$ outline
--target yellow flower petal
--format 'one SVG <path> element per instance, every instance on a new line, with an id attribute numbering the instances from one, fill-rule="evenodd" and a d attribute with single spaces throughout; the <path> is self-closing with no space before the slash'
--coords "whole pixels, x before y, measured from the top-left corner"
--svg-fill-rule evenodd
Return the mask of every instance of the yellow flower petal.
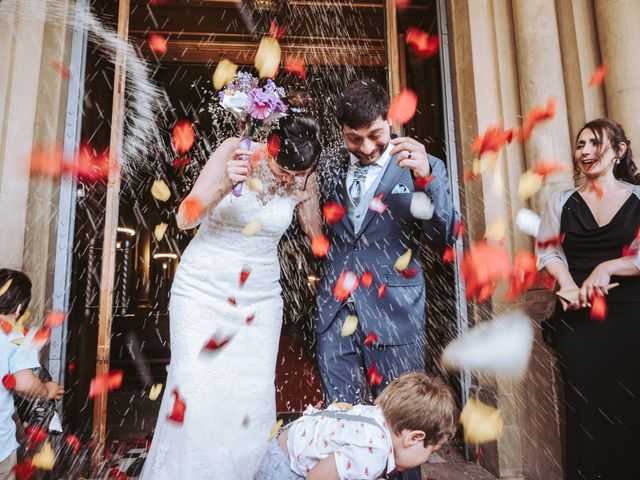
<path id="1" fill-rule="evenodd" d="M 0 296 L 4 294 L 10 287 L 12 283 L 13 279 L 10 279 L 6 281 L 0 289 Z"/>
<path id="2" fill-rule="evenodd" d="M 155 384 L 151 387 L 149 395 L 149 399 L 153 401 L 157 400 L 161 392 L 163 387 L 163 383 L 157 383 L 159 384 Z"/>
<path id="3" fill-rule="evenodd" d="M 157 199 L 161 201 L 166 201 L 171 197 L 171 193 L 169 188 L 163 180 L 155 180 L 152 185 L 151 190 L 152 195 Z"/>
<path id="4" fill-rule="evenodd" d="M 519 179 L 518 192 L 519 197 L 523 200 L 527 200 L 529 198 L 533 196 L 539 191 L 542 186 L 544 179 L 544 177 L 529 170 L 523 173 Z"/>
<path id="5" fill-rule="evenodd" d="M 347 411 L 351 409 L 353 406 L 352 404 L 345 402 L 334 402 L 333 405 L 337 407 L 339 409 L 343 411 Z"/>
<path id="6" fill-rule="evenodd" d="M 234 80 L 237 70 L 238 66 L 230 60 L 226 59 L 222 59 L 218 64 L 216 68 L 212 77 L 213 85 L 216 90 L 220 90 L 228 84 Z"/>
<path id="7" fill-rule="evenodd" d="M 396 270 L 401 271 L 405 270 L 408 266 L 412 256 L 412 251 L 413 250 L 409 249 L 397 259 L 394 266 Z"/>
<path id="8" fill-rule="evenodd" d="M 46 441 L 42 449 L 38 453 L 34 455 L 31 462 L 32 466 L 33 466 L 39 469 L 49 471 L 53 469 L 55 462 L 55 455 L 53 450 L 49 441 Z"/>
<path id="9" fill-rule="evenodd" d="M 503 425 L 503 420 L 500 411 L 473 398 L 470 398 L 460 415 L 460 421 L 464 428 L 464 436 L 467 443 L 479 444 L 489 442 L 495 440 L 501 436 Z"/>
<path id="10" fill-rule="evenodd" d="M 273 426 L 270 432 L 269 439 L 270 442 L 278 433 L 283 424 L 283 419 L 279 419 Z"/>
<path id="11" fill-rule="evenodd" d="M 29 310 L 26 310 L 20 317 L 16 322 L 14 326 L 14 331 L 16 331 L 16 333 L 23 334 L 24 326 L 29 319 L 31 314 Z"/>
<path id="12" fill-rule="evenodd" d="M 248 236 L 252 236 L 259 232 L 262 228 L 262 225 L 260 221 L 256 219 L 250 222 L 243 228 L 242 233 L 243 235 Z"/>
<path id="13" fill-rule="evenodd" d="M 163 222 L 155 226 L 154 232 L 154 236 L 158 242 L 162 241 L 164 235 L 169 225 Z"/>
<path id="14" fill-rule="evenodd" d="M 504 239 L 506 227 L 506 221 L 502 218 L 498 218 L 489 225 L 486 230 L 484 237 L 495 242 L 499 242 Z"/>
<path id="15" fill-rule="evenodd" d="M 259 78 L 273 78 L 277 73 L 279 68 L 281 55 L 281 49 L 277 39 L 270 37 L 263 37 L 261 41 L 256 55 L 254 64 L 259 73 Z"/>
<path id="16" fill-rule="evenodd" d="M 342 327 L 341 334 L 343 337 L 348 336 L 354 333 L 357 328 L 358 324 L 358 317 L 354 315 L 348 315 L 346 318 Z"/>
<path id="17" fill-rule="evenodd" d="M 262 180 L 258 178 L 254 177 L 252 177 L 248 179 L 247 183 L 250 190 L 260 193 L 262 193 L 264 189 Z"/>

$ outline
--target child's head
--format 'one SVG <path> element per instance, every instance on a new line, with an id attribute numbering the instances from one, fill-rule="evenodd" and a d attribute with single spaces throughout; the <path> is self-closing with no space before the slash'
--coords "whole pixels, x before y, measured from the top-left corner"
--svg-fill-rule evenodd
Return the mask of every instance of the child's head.
<path id="1" fill-rule="evenodd" d="M 26 310 L 31 298 L 31 293 L 32 285 L 28 276 L 21 272 L 8 269 L 0 269 L 0 290 L 10 282 L 8 288 L 4 294 L 0 295 L 0 315 L 20 317 Z"/>
<path id="2" fill-rule="evenodd" d="M 458 413 L 452 390 L 441 379 L 418 372 L 406 372 L 389 384 L 375 402 L 381 407 L 392 436 L 396 468 L 400 471 L 416 467 L 426 463 L 430 455 L 437 450 L 454 435 L 456 429 Z"/>

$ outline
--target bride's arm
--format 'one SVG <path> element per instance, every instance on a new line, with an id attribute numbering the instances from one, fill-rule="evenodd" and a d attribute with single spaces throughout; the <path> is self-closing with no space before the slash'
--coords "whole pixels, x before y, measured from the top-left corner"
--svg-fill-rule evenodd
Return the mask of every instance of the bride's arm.
<path id="1" fill-rule="evenodd" d="M 238 148 L 240 139 L 236 138 L 229 138 L 224 141 L 213 153 L 202 170 L 190 193 L 182 202 L 176 215 L 177 227 L 183 230 L 191 229 L 199 225 L 202 217 L 208 209 L 218 204 L 229 192 L 234 184 L 245 181 L 248 170 L 249 161 L 238 159 L 242 155 L 250 154 L 252 153 Z"/>
<path id="2" fill-rule="evenodd" d="M 316 174 L 312 173 L 308 178 L 306 188 L 303 192 L 303 198 L 299 206 L 297 214 L 299 224 L 311 242 L 317 235 L 322 234 L 322 224 L 319 203 L 319 195 L 317 187 L 317 181 Z"/>

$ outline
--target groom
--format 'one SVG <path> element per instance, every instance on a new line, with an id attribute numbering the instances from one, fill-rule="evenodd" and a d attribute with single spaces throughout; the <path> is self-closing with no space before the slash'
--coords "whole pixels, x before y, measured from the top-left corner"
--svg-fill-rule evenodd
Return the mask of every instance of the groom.
<path id="1" fill-rule="evenodd" d="M 439 251 L 453 242 L 455 217 L 444 163 L 439 159 L 427 154 L 423 145 L 409 137 L 391 138 L 388 116 L 389 100 L 384 89 L 373 80 L 359 80 L 347 87 L 337 104 L 337 118 L 342 127 L 346 149 L 340 152 L 337 166 L 321 182 L 321 203 L 335 202 L 346 208 L 346 214 L 337 222 L 326 227 L 331 248 L 323 263 L 322 279 L 317 293 L 318 315 L 315 323 L 319 367 L 324 390 L 329 401 L 343 401 L 354 404 L 366 402 L 369 382 L 373 396 L 377 397 L 388 383 L 405 371 L 423 371 L 425 367 L 425 284 L 420 261 L 421 237 Z M 370 272 L 374 281 L 369 287 L 361 285 L 344 301 L 335 300 L 333 290 L 343 271 L 350 271 L 362 278 L 363 273 Z M 429 220 L 418 220 L 410 212 L 412 196 L 415 191 L 423 191 L 435 208 Z M 354 333 L 342 337 L 341 331 L 348 315 L 356 315 L 359 322 Z M 402 272 L 395 268 L 394 263 L 411 248 L 411 259 Z M 377 203 L 376 196 L 388 207 L 382 214 L 368 207 Z M 405 472 L 405 479 L 420 478 L 419 471 Z M 375 369 L 382 378 L 377 384 Z"/>

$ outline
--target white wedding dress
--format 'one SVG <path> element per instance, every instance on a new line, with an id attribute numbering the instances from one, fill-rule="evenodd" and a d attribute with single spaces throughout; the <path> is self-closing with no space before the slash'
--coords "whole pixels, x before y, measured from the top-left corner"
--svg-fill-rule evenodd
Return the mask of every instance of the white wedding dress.
<path id="1" fill-rule="evenodd" d="M 141 478 L 147 480 L 232 480 L 253 479 L 268 444 L 269 434 L 276 420 L 275 393 L 275 368 L 282 321 L 282 303 L 277 245 L 291 221 L 296 202 L 293 193 L 273 193 L 263 200 L 245 185 L 242 197 L 226 196 L 206 217 L 183 255 L 172 286 L 170 305 L 171 362 L 152 444 Z M 186 404 L 184 422 L 180 425 L 166 418 L 171 414 L 175 399 L 174 389 Z M 241 234 L 244 227 L 255 219 L 263 226 L 253 237 Z M 229 342 L 220 349 L 203 351 L 203 347 L 213 336 L 219 342 L 230 338 Z M 239 284 L 242 269 L 252 270 L 243 287 Z M 267 166 L 261 172 L 277 183 Z"/>

